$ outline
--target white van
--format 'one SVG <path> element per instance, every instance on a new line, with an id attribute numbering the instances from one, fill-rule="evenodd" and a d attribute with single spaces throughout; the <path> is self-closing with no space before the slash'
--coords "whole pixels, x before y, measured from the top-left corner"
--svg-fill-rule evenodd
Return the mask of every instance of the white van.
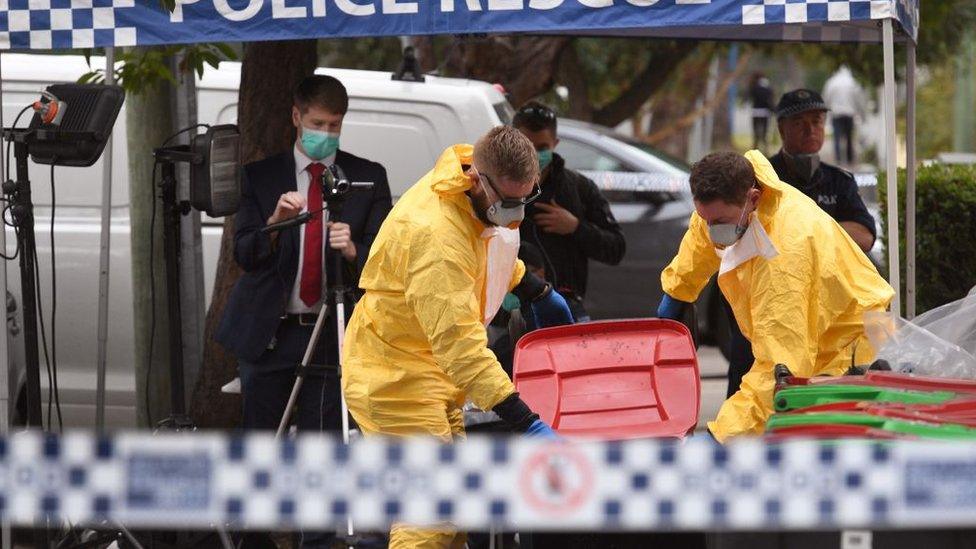
<path id="1" fill-rule="evenodd" d="M 430 169 L 442 150 L 456 142 L 473 142 L 493 126 L 510 122 L 513 111 L 501 93 L 485 82 L 427 76 L 423 83 L 393 81 L 388 72 L 318 69 L 341 80 L 349 90 L 350 104 L 341 139 L 343 149 L 385 165 L 394 199 Z M 80 427 L 94 425 L 97 348 L 98 285 L 102 160 L 89 168 L 57 168 L 55 232 L 57 272 L 57 347 L 60 396 L 66 426 Z M 124 106 L 115 128 L 113 167 L 111 265 L 106 424 L 114 428 L 135 426 L 135 396 L 132 282 L 131 278 L 128 163 Z M 83 57 L 24 54 L 2 54 L 3 122 L 8 127 L 22 107 L 38 99 L 39 91 L 53 83 L 75 81 L 89 69 Z M 199 122 L 212 124 L 236 122 L 240 63 L 226 62 L 217 70 L 208 69 L 198 83 Z M 49 235 L 51 215 L 50 167 L 30 164 L 41 280 L 39 289 L 46 318 L 51 304 L 51 253 Z M 10 342 L 10 402 L 23 404 L 24 386 L 23 335 L 19 308 L 8 323 Z M 220 220 L 207 219 L 203 228 L 205 296 L 211 296 L 222 230 Z M 15 301 L 20 304 L 20 279 L 17 263 L 7 262 L 8 288 Z M 12 228 L 6 228 L 7 252 L 13 252 L 15 239 Z M 46 413 L 47 383 L 42 354 L 42 391 Z M 92 67 L 104 66 L 104 59 L 92 58 Z M 27 125 L 26 114 L 20 125 Z"/>

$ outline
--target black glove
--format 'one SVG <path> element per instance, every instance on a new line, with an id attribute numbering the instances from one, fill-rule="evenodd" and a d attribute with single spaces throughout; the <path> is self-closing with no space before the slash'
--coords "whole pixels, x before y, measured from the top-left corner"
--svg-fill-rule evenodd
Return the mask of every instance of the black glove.
<path id="1" fill-rule="evenodd" d="M 545 296 L 551 287 L 547 282 L 530 272 L 526 271 L 519 283 L 511 292 L 519 298 L 520 302 L 524 305 L 529 304 Z"/>
<path id="2" fill-rule="evenodd" d="M 535 421 L 539 420 L 539 416 L 531 410 L 525 402 L 521 400 L 518 392 L 514 392 L 492 409 L 501 419 L 511 426 L 518 432 L 523 433 L 528 431 Z"/>

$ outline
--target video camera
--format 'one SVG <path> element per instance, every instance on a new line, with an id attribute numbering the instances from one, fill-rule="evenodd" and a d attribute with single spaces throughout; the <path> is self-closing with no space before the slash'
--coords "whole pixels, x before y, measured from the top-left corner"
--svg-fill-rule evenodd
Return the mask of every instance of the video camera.
<path id="1" fill-rule="evenodd" d="M 352 185 L 345 176 L 340 167 L 335 164 L 331 164 L 323 172 L 320 178 L 320 182 L 322 189 L 323 201 L 328 205 L 344 199 L 346 194 L 352 189 Z"/>
<path id="2" fill-rule="evenodd" d="M 307 211 L 289 219 L 260 228 L 262 233 L 270 233 L 306 223 L 310 220 L 312 216 L 324 210 L 328 210 L 333 214 L 337 214 L 341 209 L 342 203 L 350 191 L 359 190 L 368 190 L 373 187 L 374 183 L 349 182 L 339 165 L 333 164 L 324 169 L 318 183 L 322 186 L 322 193 L 324 206 L 319 210 Z"/>

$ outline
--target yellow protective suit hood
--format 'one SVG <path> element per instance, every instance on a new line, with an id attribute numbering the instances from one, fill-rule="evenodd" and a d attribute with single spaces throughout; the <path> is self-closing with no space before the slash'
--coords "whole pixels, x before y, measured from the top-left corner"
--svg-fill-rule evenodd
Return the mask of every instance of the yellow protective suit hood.
<path id="1" fill-rule="evenodd" d="M 775 364 L 784 363 L 797 376 L 842 375 L 853 361 L 861 365 L 873 359 L 873 352 L 864 333 L 863 316 L 865 312 L 886 310 L 894 292 L 840 225 L 804 194 L 780 180 L 766 158 L 757 150 L 746 153 L 762 189 L 756 216 L 779 253 L 774 258 L 755 257 L 718 277 L 718 285 L 730 304 L 742 333 L 751 343 L 756 362 L 742 380 L 741 389 L 724 403 L 715 419 L 708 427 L 719 442 L 737 434 L 761 434 L 772 409 Z M 661 275 L 662 288 L 671 297 L 693 303 L 721 264 L 704 220 L 694 212 L 677 255 Z"/>
<path id="2" fill-rule="evenodd" d="M 413 435 L 428 434 L 448 440 L 462 431 L 460 409 L 467 398 L 486 411 L 514 392 L 514 386 L 489 348 L 484 321 L 487 241 L 482 236 L 486 227 L 476 218 L 467 191 L 473 182 L 463 171 L 471 163 L 472 145 L 457 145 L 444 151 L 432 170 L 402 196 L 384 222 L 372 247 L 359 283 L 365 292 L 350 321 L 344 342 L 342 387 L 351 413 L 365 434 Z M 520 282 L 526 268 L 517 260 L 509 280 L 509 290 Z"/>

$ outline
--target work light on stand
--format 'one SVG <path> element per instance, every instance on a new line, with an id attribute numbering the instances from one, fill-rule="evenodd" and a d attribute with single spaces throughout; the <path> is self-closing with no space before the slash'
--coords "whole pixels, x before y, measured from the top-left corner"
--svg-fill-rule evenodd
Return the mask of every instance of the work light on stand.
<path id="1" fill-rule="evenodd" d="M 190 145 L 158 148 L 154 150 L 155 159 L 162 167 L 161 191 L 164 225 L 163 234 L 168 300 L 171 404 L 171 414 L 159 426 L 176 430 L 189 430 L 195 427 L 186 412 L 180 296 L 180 216 L 189 213 L 191 207 L 216 217 L 237 213 L 240 203 L 240 133 L 235 125 L 210 126 L 205 133 L 192 137 Z M 189 201 L 180 202 L 177 197 L 176 163 L 190 163 Z"/>
<path id="2" fill-rule="evenodd" d="M 36 252 L 33 205 L 28 170 L 28 158 L 39 164 L 84 167 L 93 165 L 102 153 L 124 101 L 124 92 L 117 86 L 85 84 L 60 84 L 50 86 L 42 92 L 40 99 L 24 107 L 14 124 L 27 111 L 33 110 L 34 114 L 27 128 L 5 128 L 2 136 L 8 147 L 13 146 L 16 164 L 16 179 L 5 178 L 2 187 L 16 231 L 19 254 L 23 310 L 27 403 L 27 426 L 42 427 L 42 419 L 37 321 Z"/>

